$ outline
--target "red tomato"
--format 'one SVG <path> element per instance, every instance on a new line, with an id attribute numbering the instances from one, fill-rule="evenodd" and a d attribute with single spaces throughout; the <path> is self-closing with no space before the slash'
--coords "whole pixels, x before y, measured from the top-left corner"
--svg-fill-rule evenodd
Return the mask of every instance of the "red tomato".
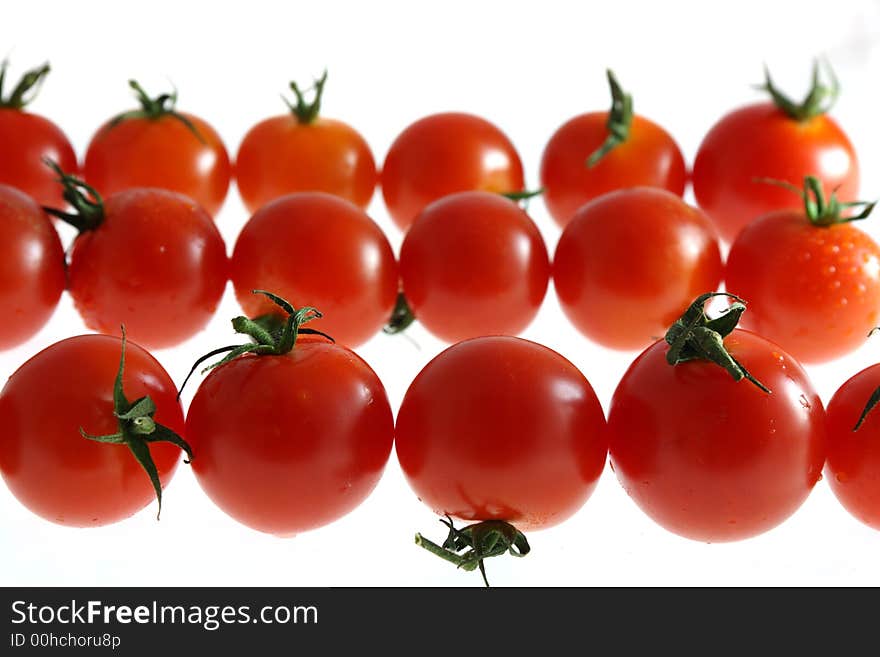
<path id="1" fill-rule="evenodd" d="M 834 359 L 861 346 L 867 334 L 880 321 L 880 247 L 865 233 L 851 223 L 835 223 L 839 218 L 829 218 L 827 224 L 812 220 L 803 210 L 782 210 L 765 215 L 743 229 L 731 247 L 725 273 L 727 289 L 749 300 L 750 311 L 745 318 L 745 326 L 778 343 L 802 362 L 815 363 Z M 817 181 L 815 191 L 821 189 Z"/>
<path id="2" fill-rule="evenodd" d="M 880 363 L 863 370 L 844 383 L 831 399 L 827 408 L 828 450 L 825 471 L 831 489 L 847 511 L 862 522 L 875 529 L 880 530 L 880 438 L 880 415 L 875 408 L 866 414 L 861 425 L 855 430 L 866 405 L 880 385 Z"/>
<path id="3" fill-rule="evenodd" d="M 814 175 L 824 182 L 826 194 L 836 189 L 841 198 L 848 200 L 857 197 L 859 186 L 859 167 L 854 149 L 846 135 L 836 122 L 824 113 L 831 105 L 813 106 L 796 106 L 776 92 L 768 78 L 768 85 L 780 100 L 747 106 L 729 113 L 713 126 L 699 147 L 693 167 L 692 177 L 695 196 L 699 206 L 715 221 L 723 238 L 730 242 L 735 238 L 739 230 L 758 217 L 775 210 L 796 208 L 799 202 L 780 187 L 764 184 L 757 179 L 768 178 L 798 184 L 806 175 Z"/>
<path id="4" fill-rule="evenodd" d="M 668 327 L 703 290 L 716 288 L 721 281 L 722 265 L 718 241 L 712 224 L 702 212 L 688 205 L 677 196 L 664 190 L 642 187 L 613 192 L 602 196 L 582 207 L 566 227 L 557 246 L 553 266 L 554 283 L 563 311 L 580 332 L 603 346 L 619 349 L 641 349 L 662 336 Z"/>
<path id="5" fill-rule="evenodd" d="M 399 409 L 396 430 L 396 451 L 405 476 L 418 497 L 438 514 L 455 516 L 467 520 L 505 520 L 523 531 L 556 525 L 575 513 L 589 497 L 604 467 L 606 451 L 604 414 L 591 386 L 579 370 L 559 354 L 539 344 L 513 337 L 494 336 L 471 339 L 452 346 L 433 359 L 412 382 Z"/>
<path id="6" fill-rule="evenodd" d="M 135 81 L 130 81 L 141 103 L 141 109 L 119 115 L 101 126 L 88 145 L 83 166 L 84 178 L 107 195 L 130 188 L 153 187 L 171 190 L 189 196 L 214 216 L 220 209 L 226 196 L 231 176 L 231 166 L 227 152 L 217 132 L 201 118 L 174 110 L 177 92 L 150 99 Z"/>
<path id="7" fill-rule="evenodd" d="M 15 187 L 29 195 L 40 205 L 63 206 L 64 200 L 51 172 L 42 162 L 47 158 L 58 163 L 66 171 L 76 172 L 78 166 L 75 153 L 67 137 L 55 124 L 43 117 L 23 111 L 23 107 L 33 98 L 33 90 L 50 70 L 48 64 L 28 72 L 8 97 L 4 97 L 2 81 L 8 68 L 5 61 L 0 66 L 0 142 L 4 151 L 0 160 L 0 183 Z"/>
<path id="8" fill-rule="evenodd" d="M 554 133 L 544 150 L 540 166 L 540 176 L 544 199 L 550 213 L 559 225 L 564 227 L 582 205 L 596 197 L 617 189 L 641 186 L 659 187 L 681 196 L 687 180 L 687 172 L 683 155 L 674 140 L 662 127 L 632 112 L 632 98 L 621 90 L 610 70 L 608 74 L 613 98 L 611 111 L 582 114 L 569 120 Z"/>
<path id="9" fill-rule="evenodd" d="M 369 366 L 349 349 L 318 339 L 299 339 L 290 352 L 265 355 L 243 354 L 216 367 L 202 383 L 190 405 L 186 421 L 187 437 L 194 451 L 193 470 L 201 487 L 222 510 L 243 524 L 263 532 L 287 536 L 322 526 L 350 512 L 368 496 L 379 480 L 389 456 L 393 440 L 393 417 L 383 385 Z"/>
<path id="10" fill-rule="evenodd" d="M 407 233 L 401 249 L 400 268 L 402 285 L 413 312 L 429 331 L 448 342 L 490 334 L 516 334 L 525 329 L 537 314 L 546 292 L 550 270 L 546 248 L 536 225 L 517 204 L 499 195 L 486 192 L 461 192 L 432 203 L 421 213 Z"/>
<path id="11" fill-rule="evenodd" d="M 238 300 L 247 315 L 252 317 L 276 311 L 276 307 L 266 298 L 251 294 L 254 289 L 271 290 L 298 306 L 314 306 L 320 308 L 325 318 L 313 322 L 314 328 L 330 334 L 337 342 L 353 347 L 367 341 L 387 323 L 394 307 L 399 284 L 397 266 L 392 249 L 381 230 L 361 209 L 342 199 L 322 192 L 305 192 L 281 197 L 258 210 L 241 231 L 235 246 L 231 262 L 231 277 Z"/>
<path id="12" fill-rule="evenodd" d="M 291 82 L 291 87 L 297 98 L 297 105 L 289 104 L 291 113 L 269 118 L 252 127 L 245 136 L 239 148 L 235 167 L 238 188 L 247 210 L 252 213 L 274 199 L 291 193 L 305 191 L 321 191 L 341 197 L 365 209 L 371 200 L 378 178 L 374 158 L 366 141 L 355 129 L 343 122 L 318 116 L 326 74 L 315 82 L 315 97 L 312 103 L 307 103 L 296 84 Z"/>
<path id="13" fill-rule="evenodd" d="M 52 345 L 29 360 L 11 376 L 0 394 L 0 423 L 5 428 L 0 434 L 0 472 L 14 495 L 30 510 L 48 520 L 65 525 L 83 527 L 104 525 L 125 519 L 146 506 L 156 497 L 144 468 L 125 445 L 99 443 L 84 439 L 79 429 L 94 435 L 113 434 L 119 430 L 119 421 L 114 414 L 114 378 L 119 367 L 121 343 L 119 338 L 100 335 L 86 335 L 67 339 Z M 155 421 L 177 433 L 182 433 L 184 420 L 175 385 L 163 368 L 148 352 L 134 344 L 128 342 L 123 379 L 124 392 L 132 400 L 148 395 L 156 405 Z M 149 450 L 163 487 L 169 482 L 178 464 L 180 450 L 170 443 L 150 442 Z"/>
<path id="14" fill-rule="evenodd" d="M 441 113 L 422 118 L 405 129 L 395 140 L 388 151 L 381 174 L 382 194 L 391 217 L 401 229 L 407 229 L 419 214 L 429 203 L 455 192 L 473 190 L 502 193 L 522 191 L 524 185 L 522 164 L 514 147 L 505 135 L 494 125 L 479 117 L 462 113 Z"/>
<path id="15" fill-rule="evenodd" d="M 228 276 L 228 263 L 223 240 L 209 214 L 188 197 L 162 189 L 130 189 L 112 195 L 104 201 L 93 188 L 66 174 L 62 174 L 60 179 L 79 215 L 70 215 L 56 210 L 51 212 L 82 230 L 73 243 L 68 271 L 68 287 L 77 308 L 88 328 L 111 334 L 124 324 L 131 338 L 151 348 L 169 347 L 181 342 L 199 331 L 211 318 L 222 296 Z"/>
<path id="16" fill-rule="evenodd" d="M 662 340 L 647 348 L 629 367 L 613 395 L 608 422 L 610 457 L 614 471 L 626 491 L 645 513 L 669 531 L 698 541 L 717 542 L 745 539 L 775 527 L 800 507 L 820 477 L 825 455 L 825 412 L 802 366 L 777 345 L 751 332 L 737 329 L 725 336 L 722 347 L 754 378 L 772 391 L 768 393 L 746 380 L 736 381 L 726 369 L 689 353 L 690 360 L 673 366 L 668 362 L 670 346 Z M 696 349 L 701 354 L 706 343 Z"/>
<path id="17" fill-rule="evenodd" d="M 0 278 L 0 311 L 4 320 L 0 323 L 0 349 L 6 349 L 25 341 L 43 326 L 52 315 L 66 284 L 64 254 L 58 235 L 48 217 L 32 199 L 15 188 L 0 185 Z"/>

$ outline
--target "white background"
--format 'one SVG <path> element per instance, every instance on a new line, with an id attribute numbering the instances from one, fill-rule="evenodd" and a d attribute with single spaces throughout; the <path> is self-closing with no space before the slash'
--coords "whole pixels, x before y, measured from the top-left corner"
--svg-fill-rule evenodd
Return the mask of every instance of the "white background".
<path id="1" fill-rule="evenodd" d="M 54 68 L 31 110 L 52 118 L 68 133 L 80 157 L 93 131 L 109 116 L 134 106 L 126 81 L 135 76 L 152 95 L 167 90 L 171 80 L 180 90 L 179 109 L 202 116 L 217 128 L 232 153 L 251 124 L 284 110 L 279 96 L 291 78 L 303 82 L 329 68 L 323 114 L 348 121 L 366 136 L 380 164 L 394 136 L 414 119 L 440 110 L 465 110 L 487 117 L 503 129 L 519 149 L 532 187 L 543 145 L 561 122 L 580 112 L 605 109 L 609 101 L 603 69 L 613 67 L 625 88 L 633 92 L 637 111 L 667 127 L 691 162 L 702 135 L 723 112 L 761 97 L 751 86 L 762 81 L 762 63 L 769 63 L 779 83 L 797 97 L 805 93 L 813 56 L 827 54 L 843 83 L 843 94 L 834 112 L 855 143 L 863 165 L 863 196 L 880 197 L 880 131 L 877 127 L 877 83 L 880 78 L 880 5 L 877 1 L 772 3 L 741 0 L 735 3 L 667 2 L 562 3 L 472 2 L 391 3 L 291 2 L 201 3 L 173 2 L 57 3 L 33 0 L 6 6 L 0 26 L 0 50 L 10 55 L 14 76 L 48 58 Z M 259 534 L 230 520 L 203 495 L 184 464 L 168 489 L 161 522 L 156 523 L 154 506 L 117 525 L 98 529 L 68 529 L 32 516 L 0 486 L 0 585 L 480 585 L 479 575 L 461 573 L 412 545 L 415 530 L 440 539 L 444 529 L 406 486 L 393 454 L 383 480 L 363 505 L 333 525 L 287 540 Z M 734 544 L 706 545 L 679 538 L 658 527 L 630 502 L 608 467 L 586 507 L 564 525 L 531 535 L 533 552 L 526 560 L 494 559 L 488 565 L 491 580 L 500 585 L 880 585 L 880 535 L 847 515 L 823 481 L 792 519 L 760 537 Z M 592 382 L 606 410 L 614 387 L 635 353 L 610 353 L 588 342 L 565 322 L 551 287 L 538 320 L 523 335 L 550 346 L 572 360 Z M 410 340 L 379 336 L 358 350 L 384 381 L 395 411 L 411 379 L 444 346 L 416 326 Z M 178 382 L 197 355 L 231 340 L 228 320 L 238 312 L 230 287 L 209 329 L 181 346 L 155 354 Z M 66 295 L 50 324 L 24 346 L 0 354 L 0 376 L 6 377 L 40 348 L 85 330 Z M 824 401 L 848 377 L 880 358 L 880 338 L 847 358 L 809 370 Z M 230 247 L 247 217 L 233 187 L 217 222 Z M 530 209 L 552 252 L 560 233 L 539 200 Z M 389 219 L 378 191 L 369 210 L 397 249 L 402 236 Z M 862 226 L 880 238 L 879 216 Z"/>

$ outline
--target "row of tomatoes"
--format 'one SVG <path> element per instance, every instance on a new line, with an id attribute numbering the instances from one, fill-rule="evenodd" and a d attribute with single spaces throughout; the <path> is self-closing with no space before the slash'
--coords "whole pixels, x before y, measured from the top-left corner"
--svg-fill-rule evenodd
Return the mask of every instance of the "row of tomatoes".
<path id="1" fill-rule="evenodd" d="M 428 116 L 407 127 L 394 141 L 379 172 L 366 140 L 348 124 L 319 116 L 326 74 L 314 83 L 314 97 L 310 101 L 295 83 L 290 84 L 295 97 L 288 114 L 265 119 L 246 133 L 235 158 L 234 175 L 245 206 L 252 213 L 276 197 L 299 191 L 326 191 L 365 209 L 378 183 L 390 215 L 405 230 L 427 204 L 450 193 L 466 190 L 517 192 L 524 190 L 523 164 L 510 140 L 492 123 L 470 114 L 447 113 Z M 827 114 L 839 91 L 830 67 L 823 83 L 817 62 L 811 91 L 801 103 L 793 102 L 774 85 L 768 73 L 764 87 L 773 100 L 733 110 L 710 128 L 696 156 L 691 177 L 697 202 L 712 218 L 723 238 L 729 242 L 748 221 L 771 210 L 794 206 L 783 190 L 755 184 L 755 177 L 769 177 L 797 184 L 807 175 L 816 175 L 845 199 L 855 198 L 860 184 L 857 156 L 845 132 Z M 190 196 L 214 216 L 224 201 L 234 168 L 218 133 L 204 119 L 176 110 L 176 92 L 151 98 L 132 80 L 141 108 L 117 115 L 100 127 L 89 143 L 81 168 L 85 180 L 107 195 L 129 187 L 161 187 Z M 562 227 L 586 201 L 612 190 L 637 186 L 657 186 L 682 196 L 689 177 L 684 157 L 672 136 L 660 126 L 633 112 L 633 101 L 609 71 L 612 100 L 611 111 L 580 114 L 562 125 L 549 139 L 541 159 L 540 180 L 548 210 Z M 49 72 L 46 65 L 27 74 L 7 99 L 3 97 L 0 77 L 0 130 L 5 146 L 0 169 L 0 182 L 18 187 L 46 206 L 62 201 L 50 173 L 42 167 L 40 155 L 53 158 L 66 172 L 77 172 L 76 155 L 62 131 L 46 119 L 22 111 L 34 86 Z"/>
<path id="2" fill-rule="evenodd" d="M 0 325 L 0 346 L 9 347 L 28 338 L 47 321 L 66 287 L 88 327 L 109 334 L 125 323 L 133 340 L 149 348 L 172 347 L 196 333 L 211 319 L 230 278 L 242 308 L 250 318 L 272 312 L 273 304 L 250 293 L 255 289 L 272 289 L 295 304 L 319 306 L 326 316 L 314 324 L 346 346 L 357 347 L 381 330 L 398 331 L 416 316 L 429 331 L 449 343 L 480 335 L 521 333 L 540 309 L 552 276 L 563 311 L 583 334 L 605 347 L 638 350 L 655 340 L 698 293 L 722 284 L 751 303 L 747 326 L 775 341 L 805 363 L 830 360 L 860 346 L 880 315 L 880 247 L 851 221 L 870 212 L 870 204 L 857 216 L 834 196 L 827 200 L 817 179 L 807 178 L 801 210 L 779 210 L 759 217 L 738 234 L 723 265 L 719 241 L 707 215 L 675 195 L 656 188 L 636 187 L 603 194 L 579 208 L 563 231 L 551 263 L 538 227 L 517 203 L 499 195 L 477 191 L 454 193 L 426 206 L 404 237 L 398 262 L 386 237 L 364 211 L 343 199 L 321 192 L 302 192 L 280 197 L 258 210 L 244 226 L 228 260 L 224 241 L 209 215 L 185 196 L 154 188 L 134 188 L 112 194 L 105 201 L 85 183 L 58 170 L 66 198 L 76 212 L 51 211 L 80 228 L 66 263 L 59 237 L 41 208 L 17 189 L 0 185 L 0 224 L 6 256 L 0 271 L 0 298 L 7 321 Z"/>
<path id="3" fill-rule="evenodd" d="M 610 455 L 612 468 L 632 499 L 661 526 L 688 538 L 711 542 L 744 539 L 775 527 L 802 505 L 825 467 L 831 487 L 849 512 L 880 530 L 880 413 L 871 412 L 880 397 L 880 366 L 871 366 L 843 385 L 825 410 L 802 366 L 778 346 L 755 333 L 735 328 L 746 307 L 737 299 L 715 319 L 708 316 L 703 305 L 718 292 L 701 295 L 657 342 L 635 359 L 616 388 L 607 419 L 587 378 L 563 356 L 539 344 L 509 336 L 480 337 L 456 343 L 435 357 L 410 384 L 395 420 L 381 382 L 363 359 L 305 325 L 321 314 L 313 308 L 296 309 L 274 294 L 258 292 L 284 312 L 284 322 L 266 323 L 239 316 L 232 325 L 251 342 L 212 351 L 193 368 L 215 358 L 184 416 L 175 385 L 157 360 L 136 344 L 107 335 L 78 336 L 56 343 L 25 362 L 10 378 L 0 395 L 0 472 L 14 495 L 28 508 L 48 520 L 71 526 L 96 526 L 124 519 L 161 496 L 184 450 L 202 489 L 226 514 L 257 530 L 284 536 L 326 525 L 357 507 L 378 483 L 394 443 L 400 465 L 415 494 L 435 512 L 447 517 L 450 533 L 442 545 L 417 535 L 417 543 L 465 569 L 483 568 L 483 559 L 507 552 L 524 555 L 529 545 L 521 531 L 553 526 L 575 513 L 589 497 Z M 475 524 L 455 529 L 450 515 Z"/>

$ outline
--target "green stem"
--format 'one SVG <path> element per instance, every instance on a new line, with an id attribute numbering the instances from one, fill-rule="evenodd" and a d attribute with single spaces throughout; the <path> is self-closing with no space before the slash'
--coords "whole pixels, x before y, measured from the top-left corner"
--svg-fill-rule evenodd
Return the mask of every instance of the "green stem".
<path id="1" fill-rule="evenodd" d="M 307 125 L 314 122 L 318 117 L 320 112 L 324 87 L 327 79 L 327 70 L 325 70 L 320 78 L 315 79 L 312 86 L 304 91 L 293 80 L 288 84 L 295 97 L 295 103 L 291 103 L 282 95 L 282 99 L 300 124 Z M 306 100 L 306 94 L 310 91 L 314 93 L 311 102 Z"/>
<path id="2" fill-rule="evenodd" d="M 416 319 L 416 318 L 404 294 L 401 290 L 398 294 L 396 302 L 390 318 L 388 324 L 383 328 L 383 332 L 390 335 L 401 333 L 407 329 Z"/>
<path id="3" fill-rule="evenodd" d="M 157 409 L 152 399 L 148 395 L 129 403 L 124 393 L 123 386 L 126 346 L 126 335 L 124 325 L 122 330 L 120 361 L 113 387 L 114 415 L 117 420 L 118 431 L 108 435 L 93 435 L 80 426 L 79 431 L 83 438 L 96 442 L 106 444 L 125 445 L 144 470 L 152 483 L 158 503 L 157 521 L 160 517 L 162 505 L 162 489 L 157 469 L 150 453 L 149 444 L 157 442 L 166 442 L 175 445 L 187 454 L 187 464 L 193 459 L 192 450 L 186 441 L 170 429 L 156 422 L 153 417 Z"/>
<path id="4" fill-rule="evenodd" d="M 804 99 L 798 104 L 780 90 L 773 82 L 768 68 L 764 66 L 765 82 L 757 87 L 769 93 L 775 105 L 788 116 L 797 121 L 805 121 L 826 113 L 831 109 L 839 96 L 840 90 L 839 82 L 829 62 L 821 59 L 822 67 L 819 60 L 815 60 L 813 65 L 811 87 Z M 820 78 L 823 67 L 828 79 L 825 83 Z"/>
<path id="5" fill-rule="evenodd" d="M 612 103 L 606 124 L 608 135 L 602 145 L 587 158 L 586 165 L 590 168 L 596 166 L 609 152 L 628 139 L 631 126 L 634 115 L 632 95 L 624 92 L 612 71 L 608 68 L 607 75 L 612 97 Z"/>
<path id="6" fill-rule="evenodd" d="M 419 534 L 415 534 L 415 543 L 426 550 L 465 571 L 471 571 L 479 569 L 486 587 L 489 587 L 484 561 L 489 558 L 506 554 L 517 557 L 524 557 L 529 553 L 530 547 L 524 534 L 508 523 L 500 520 L 488 520 L 469 525 L 461 529 L 456 529 L 450 517 L 439 519 L 448 528 L 448 535 L 442 545 L 438 545 Z"/>
<path id="7" fill-rule="evenodd" d="M 63 171 L 56 162 L 46 158 L 43 162 L 56 173 L 58 177 L 56 181 L 63 186 L 63 198 L 76 212 L 70 213 L 56 208 L 44 207 L 45 212 L 62 220 L 77 229 L 80 233 L 96 229 L 103 223 L 105 214 L 103 200 L 100 194 L 91 186 L 84 181 Z"/>
<path id="8" fill-rule="evenodd" d="M 749 373 L 747 369 L 728 352 L 723 342 L 724 338 L 732 332 L 746 308 L 744 301 L 735 295 L 724 292 L 711 292 L 699 296 L 670 328 L 665 335 L 665 340 L 669 346 L 667 361 L 672 366 L 695 360 L 703 360 L 712 362 L 726 370 L 735 381 L 748 380 L 765 393 L 772 392 Z M 710 320 L 704 308 L 707 301 L 715 296 L 726 296 L 735 301 L 718 317 Z"/>
<path id="9" fill-rule="evenodd" d="M 868 202 L 864 201 L 842 202 L 838 199 L 835 190 L 826 201 L 821 181 L 816 176 L 805 176 L 804 181 L 804 186 L 802 190 L 789 182 L 768 178 L 756 178 L 756 182 L 771 184 L 784 188 L 800 196 L 804 203 L 805 215 L 814 226 L 822 227 L 862 220 L 868 217 L 874 209 L 877 201 Z M 844 211 L 852 208 L 861 208 L 859 212 L 845 215 Z"/>
<path id="10" fill-rule="evenodd" d="M 130 88 L 134 90 L 136 97 L 141 105 L 139 109 L 122 113 L 114 117 L 109 123 L 109 127 L 112 128 L 125 121 L 133 119 L 144 119 L 155 121 L 167 116 L 181 122 L 201 143 L 206 143 L 204 137 L 189 118 L 175 109 L 178 97 L 178 91 L 174 87 L 171 93 L 165 93 L 155 97 L 150 97 L 137 81 L 132 79 L 129 83 Z"/>
<path id="11" fill-rule="evenodd" d="M 35 98 L 43 81 L 50 71 L 50 67 L 48 63 L 26 72 L 7 98 L 3 98 L 3 89 L 9 62 L 5 60 L 0 65 L 0 108 L 5 108 L 21 110 Z"/>
<path id="12" fill-rule="evenodd" d="M 289 302 L 270 292 L 263 290 L 252 290 L 252 293 L 265 296 L 286 314 L 286 320 L 280 325 L 276 322 L 268 323 L 264 315 L 252 320 L 244 315 L 233 318 L 232 325 L 235 332 L 252 338 L 249 344 L 225 346 L 214 350 L 196 360 L 180 388 L 177 395 L 179 399 L 186 384 L 201 364 L 207 360 L 222 353 L 226 354 L 222 359 L 201 370 L 203 374 L 217 367 L 248 353 L 256 355 L 284 355 L 294 349 L 299 334 L 318 334 L 333 342 L 331 337 L 317 330 L 303 328 L 303 324 L 322 317 L 322 313 L 313 307 L 294 308 Z"/>

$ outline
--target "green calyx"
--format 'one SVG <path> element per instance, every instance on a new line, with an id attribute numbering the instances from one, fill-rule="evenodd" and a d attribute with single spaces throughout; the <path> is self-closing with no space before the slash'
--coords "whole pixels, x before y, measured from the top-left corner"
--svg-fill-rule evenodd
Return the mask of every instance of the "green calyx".
<path id="1" fill-rule="evenodd" d="M 456 529 L 450 517 L 439 519 L 450 531 L 441 546 L 416 533 L 415 544 L 466 571 L 480 570 L 486 587 L 489 587 L 484 564 L 485 559 L 506 554 L 516 557 L 524 557 L 529 553 L 530 547 L 525 535 L 509 523 L 498 520 L 489 520 L 469 525 L 461 529 Z"/>
<path id="2" fill-rule="evenodd" d="M 772 184 L 789 190 L 801 197 L 804 203 L 805 215 L 814 226 L 823 227 L 865 219 L 870 215 L 878 201 L 867 202 L 863 201 L 840 202 L 834 191 L 826 200 L 821 182 L 816 176 L 805 176 L 803 190 L 787 182 L 765 178 L 758 178 L 757 182 Z M 861 211 L 844 216 L 844 211 L 852 208 L 860 208 Z"/>
<path id="3" fill-rule="evenodd" d="M 852 430 L 854 432 L 859 430 L 869 414 L 880 402 L 880 386 L 873 391 L 865 405 L 857 421 Z M 874 327 L 868 334 L 869 338 L 879 331 L 880 331 L 880 327 Z"/>
<path id="4" fill-rule="evenodd" d="M 149 443 L 164 442 L 174 444 L 187 454 L 186 463 L 190 463 L 193 457 L 191 448 L 186 441 L 170 429 L 156 422 L 153 417 L 157 409 L 152 399 L 148 395 L 129 403 L 123 391 L 123 377 L 125 360 L 126 336 L 124 327 L 122 327 L 122 342 L 120 362 L 113 389 L 114 407 L 114 415 L 117 419 L 118 432 L 107 435 L 94 435 L 87 433 L 81 426 L 79 430 L 82 437 L 99 443 L 125 445 L 147 473 L 154 488 L 158 504 L 157 521 L 161 515 L 162 495 L 161 483 L 149 447 Z"/>
<path id="5" fill-rule="evenodd" d="M 253 294 L 260 294 L 265 296 L 279 307 L 286 314 L 286 318 L 273 313 L 252 319 L 245 316 L 235 317 L 231 322 L 236 333 L 242 334 L 252 338 L 249 344 L 227 346 L 213 350 L 201 357 L 196 361 L 182 384 L 178 393 L 178 399 L 188 381 L 202 363 L 211 358 L 220 354 L 226 354 L 222 359 L 201 370 L 203 374 L 219 366 L 248 353 L 259 355 L 271 355 L 280 356 L 288 353 L 293 349 L 300 334 L 309 334 L 320 335 L 332 341 L 331 337 L 320 331 L 302 327 L 305 323 L 323 316 L 315 307 L 304 307 L 297 310 L 287 301 L 273 293 L 262 290 L 253 290 Z"/>
<path id="6" fill-rule="evenodd" d="M 383 329 L 384 333 L 390 335 L 401 333 L 407 329 L 416 319 L 414 314 L 403 292 L 398 293 L 395 305 L 388 323 Z"/>
<path id="7" fill-rule="evenodd" d="M 619 84 L 613 72 L 609 69 L 607 75 L 612 97 L 612 103 L 606 124 L 608 135 L 602 145 L 587 158 L 586 163 L 587 167 L 591 168 L 597 165 L 604 156 L 628 138 L 634 114 L 633 109 L 633 99 L 631 94 L 625 93 Z"/>
<path id="8" fill-rule="evenodd" d="M 205 143 L 204 138 L 190 119 L 175 109 L 178 97 L 178 93 L 176 87 L 171 93 L 167 93 L 151 98 L 136 80 L 129 80 L 129 86 L 133 89 L 141 107 L 137 109 L 119 114 L 110 121 L 109 127 L 112 128 L 127 120 L 134 119 L 146 119 L 154 121 L 166 116 L 171 117 L 181 122 L 200 142 Z"/>
<path id="9" fill-rule="evenodd" d="M 4 85 L 9 62 L 5 60 L 0 65 L 0 108 L 21 110 L 35 98 L 43 81 L 50 70 L 50 65 L 46 63 L 39 67 L 26 72 L 11 92 L 8 97 L 4 97 Z"/>
<path id="10" fill-rule="evenodd" d="M 531 200 L 541 195 L 545 192 L 544 188 L 539 188 L 535 190 L 526 190 L 511 192 L 505 192 L 500 195 L 520 205 L 524 210 L 528 209 Z"/>
<path id="11" fill-rule="evenodd" d="M 733 331 L 746 307 L 744 301 L 735 295 L 723 292 L 711 292 L 699 296 L 670 328 L 665 335 L 665 340 L 669 346 L 666 359 L 669 364 L 674 366 L 686 362 L 696 360 L 705 360 L 715 363 L 729 372 L 735 381 L 748 380 L 764 392 L 770 394 L 770 390 L 751 375 L 725 348 L 723 339 Z M 718 317 L 710 320 L 703 309 L 707 301 L 715 296 L 726 296 L 735 301 Z"/>
<path id="12" fill-rule="evenodd" d="M 327 71 L 325 70 L 320 78 L 315 79 L 312 86 L 305 90 L 301 90 L 295 81 L 290 81 L 290 88 L 295 97 L 295 103 L 291 103 L 282 95 L 282 99 L 296 118 L 298 123 L 306 125 L 315 121 L 320 113 L 323 92 L 327 77 Z M 311 102 L 307 101 L 305 95 L 310 91 L 314 93 Z"/>
<path id="13" fill-rule="evenodd" d="M 56 181 L 63 186 L 63 199 L 73 208 L 75 212 L 69 213 L 59 209 L 44 206 L 43 211 L 64 221 L 77 229 L 80 233 L 98 228 L 104 220 L 104 206 L 102 197 L 94 188 L 82 180 L 63 171 L 56 162 L 46 158 L 43 162 L 56 173 L 58 177 Z"/>
<path id="14" fill-rule="evenodd" d="M 812 74 L 811 88 L 803 100 L 799 103 L 792 100 L 778 89 L 773 82 L 768 68 L 765 65 L 765 82 L 756 88 L 769 93 L 775 105 L 790 118 L 799 121 L 805 121 L 828 112 L 837 100 L 840 90 L 839 82 L 833 70 L 828 62 L 823 60 L 822 65 L 818 59 L 814 64 Z M 823 67 L 827 77 L 827 81 L 822 80 L 821 75 Z"/>

